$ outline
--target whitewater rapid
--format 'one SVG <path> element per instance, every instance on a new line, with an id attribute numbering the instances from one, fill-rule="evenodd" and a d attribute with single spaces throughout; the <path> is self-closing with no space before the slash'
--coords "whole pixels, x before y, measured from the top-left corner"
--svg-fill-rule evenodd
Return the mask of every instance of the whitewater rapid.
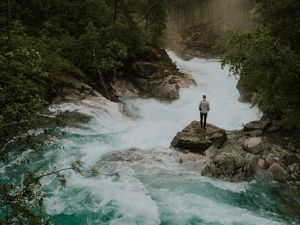
<path id="1" fill-rule="evenodd" d="M 65 136 L 57 141 L 58 148 L 54 148 L 45 154 L 44 158 L 48 161 L 49 165 L 61 168 L 67 167 L 70 161 L 79 159 L 85 162 L 85 167 L 96 167 L 101 173 L 97 176 L 84 177 L 73 172 L 66 172 L 68 184 L 62 191 L 54 178 L 47 178 L 43 181 L 47 195 L 46 204 L 47 212 L 52 218 L 54 224 L 95 224 L 146 225 L 167 224 L 174 225 L 197 224 L 226 224 L 230 225 L 263 224 L 295 224 L 293 219 L 286 216 L 277 201 L 273 200 L 272 191 L 254 182 L 231 183 L 202 177 L 196 167 L 192 165 L 182 165 L 178 163 L 178 159 L 169 147 L 171 141 L 177 132 L 194 120 L 199 120 L 198 105 L 202 95 L 206 94 L 211 106 L 208 118 L 209 122 L 226 129 L 240 129 L 243 124 L 260 118 L 261 114 L 256 107 L 238 101 L 239 94 L 236 88 L 237 80 L 229 75 L 228 67 L 222 70 L 219 61 L 215 60 L 194 59 L 187 61 L 181 59 L 169 50 L 170 57 L 181 71 L 191 74 L 197 83 L 197 86 L 181 90 L 179 99 L 170 103 L 162 102 L 152 99 L 144 99 L 138 98 L 126 99 L 123 106 L 100 98 L 82 100 L 79 104 L 67 103 L 52 107 L 62 110 L 78 111 L 93 117 L 89 123 L 74 127 L 67 127 Z M 103 175 L 117 173 L 119 177 Z M 122 113 L 126 109 L 126 114 Z"/>

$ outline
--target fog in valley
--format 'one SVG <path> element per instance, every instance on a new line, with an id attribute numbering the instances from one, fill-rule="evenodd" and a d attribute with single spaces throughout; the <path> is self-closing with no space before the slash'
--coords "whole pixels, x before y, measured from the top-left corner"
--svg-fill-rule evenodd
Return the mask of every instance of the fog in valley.
<path id="1" fill-rule="evenodd" d="M 201 24 L 205 24 L 211 28 L 217 33 L 219 34 L 225 29 L 246 30 L 251 29 L 252 25 L 250 15 L 256 3 L 252 0 L 181 0 L 170 3 L 169 8 L 168 20 L 166 32 L 166 47 L 171 47 L 175 44 L 174 42 L 184 36 L 187 31 L 197 32 L 197 26 Z"/>

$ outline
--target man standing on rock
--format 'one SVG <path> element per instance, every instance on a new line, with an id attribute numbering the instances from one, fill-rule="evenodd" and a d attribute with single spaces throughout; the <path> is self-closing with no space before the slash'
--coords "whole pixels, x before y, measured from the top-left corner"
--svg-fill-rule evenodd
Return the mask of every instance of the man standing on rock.
<path id="1" fill-rule="evenodd" d="M 210 110 L 210 106 L 208 101 L 206 101 L 206 95 L 203 95 L 202 98 L 202 100 L 199 105 L 200 115 L 200 122 L 202 128 L 203 126 L 205 130 L 206 128 L 206 123 L 208 111 Z M 204 119 L 204 123 L 203 125 L 203 121 Z"/>

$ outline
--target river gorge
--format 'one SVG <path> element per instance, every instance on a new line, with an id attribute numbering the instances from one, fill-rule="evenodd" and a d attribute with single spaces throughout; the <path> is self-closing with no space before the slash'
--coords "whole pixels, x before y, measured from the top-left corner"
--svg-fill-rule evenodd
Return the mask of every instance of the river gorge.
<path id="1" fill-rule="evenodd" d="M 125 99 L 123 104 L 113 103 L 100 96 L 84 99 L 76 103 L 67 102 L 51 106 L 51 111 L 76 111 L 91 117 L 89 122 L 67 127 L 64 135 L 55 140 L 55 144 L 41 155 L 29 150 L 10 163 L 11 167 L 28 158 L 34 158 L 37 162 L 31 168 L 49 167 L 64 168 L 73 160 L 82 160 L 85 167 L 92 167 L 100 173 L 93 176 L 83 176 L 72 171 L 66 172 L 67 186 L 62 190 L 56 179 L 50 176 L 43 179 L 43 190 L 46 194 L 46 211 L 51 217 L 54 224 L 141 224 L 145 225 L 160 224 L 180 225 L 187 224 L 233 224 L 237 225 L 254 224 L 299 224 L 298 209 L 294 207 L 298 197 L 291 193 L 288 186 L 274 182 L 263 184 L 257 181 L 233 183 L 201 176 L 196 164 L 180 164 L 178 154 L 170 148 L 170 142 L 177 132 L 194 120 L 199 120 L 198 104 L 202 94 L 206 94 L 212 106 L 207 121 L 228 130 L 240 129 L 244 123 L 261 118 L 261 111 L 249 104 L 240 102 L 236 78 L 230 75 L 226 67 L 222 70 L 219 61 L 196 58 L 187 61 L 180 59 L 174 52 L 168 51 L 169 56 L 182 72 L 191 74 L 197 85 L 180 90 L 180 99 L 170 102 L 162 102 L 154 99 L 132 98 Z"/>

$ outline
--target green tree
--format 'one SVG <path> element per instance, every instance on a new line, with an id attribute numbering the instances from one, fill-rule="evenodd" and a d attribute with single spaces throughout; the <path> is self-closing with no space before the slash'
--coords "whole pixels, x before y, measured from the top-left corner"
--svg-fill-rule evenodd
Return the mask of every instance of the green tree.
<path id="1" fill-rule="evenodd" d="M 300 87 L 300 55 L 299 46 L 295 43 L 299 42 L 299 29 L 300 23 L 298 10 L 300 6 L 300 2 L 292 0 L 284 1 L 277 1 L 269 0 L 260 2 L 254 12 L 254 16 L 257 24 L 253 31 L 244 33 L 234 32 L 228 32 L 219 44 L 219 47 L 223 53 L 223 65 L 227 64 L 230 66 L 230 70 L 240 78 L 239 83 L 242 89 L 251 94 L 253 103 L 257 103 L 262 110 L 268 115 L 280 119 L 284 119 L 290 124 L 300 128 L 300 97 L 299 93 Z"/>

